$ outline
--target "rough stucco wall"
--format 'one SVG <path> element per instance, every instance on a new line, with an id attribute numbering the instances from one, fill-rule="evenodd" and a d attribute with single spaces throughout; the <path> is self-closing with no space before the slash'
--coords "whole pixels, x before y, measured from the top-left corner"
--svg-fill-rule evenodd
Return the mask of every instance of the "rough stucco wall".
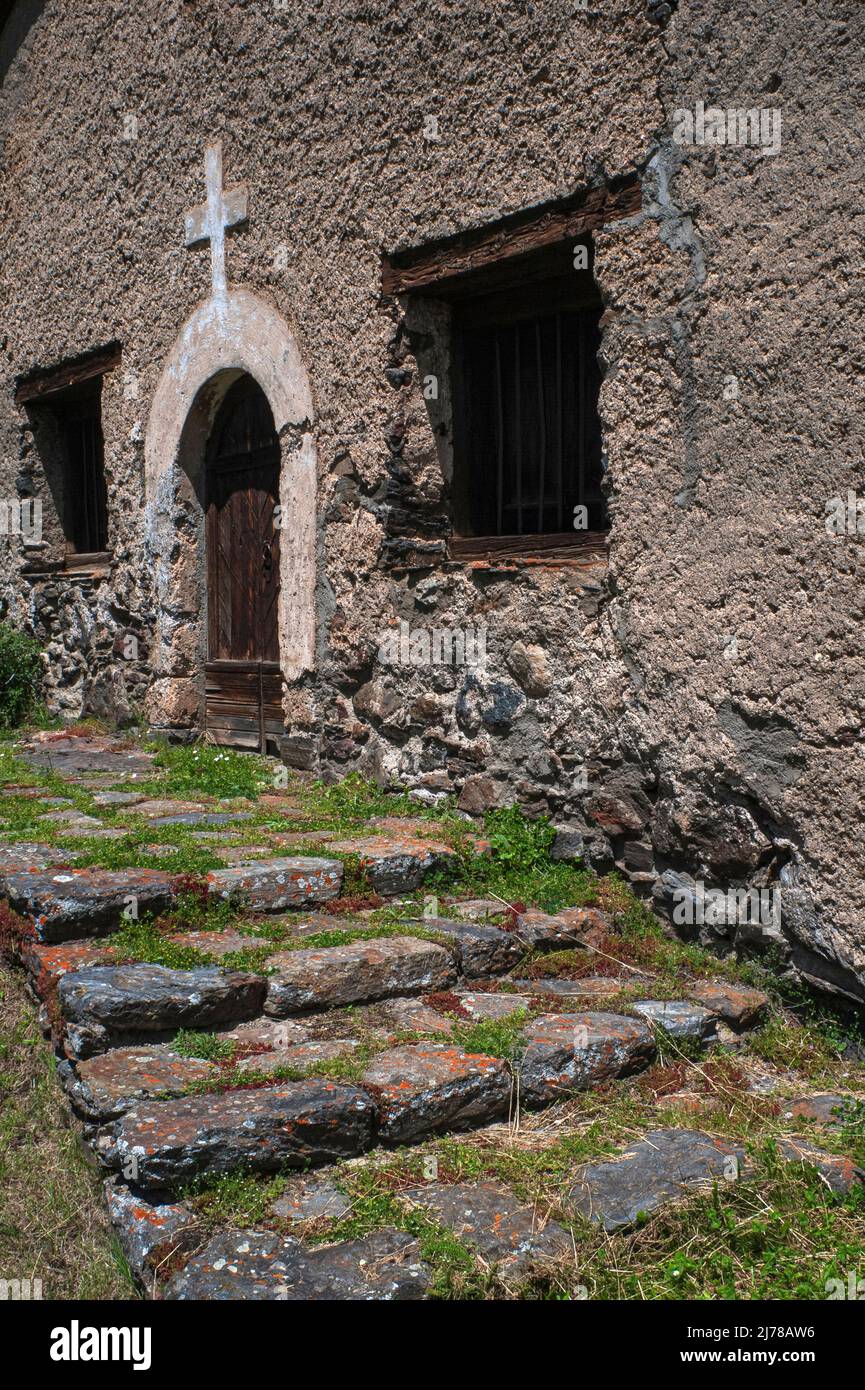
<path id="1" fill-rule="evenodd" d="M 49 668 L 61 705 L 136 702 L 147 672 L 155 603 L 142 543 L 143 428 L 162 367 L 181 325 L 209 289 L 209 251 L 183 247 L 183 212 L 202 200 L 205 143 L 224 138 L 226 183 L 249 183 L 250 226 L 227 242 L 229 280 L 269 300 L 295 334 L 313 388 L 319 473 L 316 673 L 288 691 L 290 750 L 331 772 L 354 767 L 434 793 L 456 788 L 470 808 L 509 798 L 582 828 L 595 864 L 619 862 L 664 905 L 677 872 L 722 885 L 784 881 L 789 920 L 823 957 L 818 971 L 854 993 L 848 968 L 865 971 L 852 808 L 858 808 L 861 577 L 856 540 L 832 542 L 822 529 L 825 499 L 857 485 L 862 304 L 854 281 L 862 173 L 855 117 L 863 13 L 856 5 L 683 0 L 665 29 L 650 23 L 643 0 L 604 3 L 593 16 L 567 3 L 379 3 L 104 3 L 39 5 L 1 90 L 0 463 L 6 496 L 31 456 L 10 396 L 19 375 L 119 338 L 124 368 L 106 381 L 105 433 L 116 566 L 98 596 L 59 580 Z M 415 536 L 435 549 L 444 524 L 447 444 L 434 436 L 401 303 L 380 300 L 380 254 L 461 231 L 633 168 L 645 169 L 643 214 L 598 234 L 595 271 L 605 299 L 602 408 L 613 520 L 609 575 L 524 567 L 506 573 L 451 563 L 401 570 L 393 561 Z M 459 670 L 387 668 L 375 658 L 384 626 L 398 620 L 451 627 L 487 624 L 488 667 L 479 684 Z M 696 102 L 780 107 L 784 141 L 777 157 L 738 148 L 686 151 L 670 144 L 673 110 Z M 1 555 L 10 611 L 36 616 L 13 546 Z M 112 656 L 117 631 L 144 632 L 142 661 L 134 671 Z M 438 116 L 441 141 L 422 140 L 426 117 Z M 738 376 L 738 401 L 722 396 L 728 375 Z M 137 139 L 123 139 L 127 116 L 137 117 Z"/>
<path id="2" fill-rule="evenodd" d="M 706 105 L 777 108 L 782 114 L 782 143 L 774 157 L 743 148 L 661 149 L 673 199 L 691 225 L 666 216 L 667 230 L 687 247 L 676 258 L 684 280 L 678 313 L 687 353 L 668 336 L 665 355 L 677 355 L 677 395 L 646 420 L 646 391 L 640 392 L 639 432 L 649 423 L 651 444 L 626 438 L 612 553 L 625 656 L 640 674 L 632 721 L 657 775 L 657 803 L 647 832 L 672 863 L 690 857 L 715 877 L 767 881 L 780 872 L 785 923 L 797 932 L 796 964 L 858 994 L 848 970 L 865 977 L 865 937 L 860 897 L 865 862 L 861 840 L 863 562 L 861 537 L 830 538 L 824 527 L 827 499 L 861 489 L 864 297 L 861 269 L 864 161 L 855 113 L 862 104 L 865 12 L 856 4 L 783 5 L 704 0 L 681 7 L 664 38 L 671 55 L 660 84 L 668 117 L 702 97 Z M 634 238 L 616 238 L 618 254 L 632 258 L 614 295 L 626 321 L 635 306 Z M 737 376 L 738 398 L 724 399 L 728 375 Z M 679 435 L 669 448 L 665 417 Z"/>

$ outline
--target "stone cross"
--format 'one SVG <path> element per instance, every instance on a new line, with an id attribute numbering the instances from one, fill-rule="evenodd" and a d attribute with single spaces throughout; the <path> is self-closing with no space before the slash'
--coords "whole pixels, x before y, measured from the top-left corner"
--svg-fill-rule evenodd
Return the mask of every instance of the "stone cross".
<path id="1" fill-rule="evenodd" d="M 185 218 L 186 245 L 190 247 L 209 240 L 211 248 L 212 294 L 214 298 L 224 299 L 226 295 L 225 231 L 248 220 L 248 190 L 246 183 L 223 189 L 222 141 L 207 147 L 205 161 L 207 200 L 189 211 Z"/>

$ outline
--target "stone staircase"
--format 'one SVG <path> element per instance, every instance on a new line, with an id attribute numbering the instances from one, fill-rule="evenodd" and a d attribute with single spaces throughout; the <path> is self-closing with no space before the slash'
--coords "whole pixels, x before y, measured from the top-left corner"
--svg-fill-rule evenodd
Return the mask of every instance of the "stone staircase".
<path id="1" fill-rule="evenodd" d="M 298 856 L 237 863 L 209 873 L 200 891 L 237 914 L 222 930 L 170 931 L 167 941 L 206 953 L 215 962 L 184 970 L 125 958 L 112 940 L 127 921 L 131 902 L 137 916 L 166 914 L 190 886 L 157 869 L 104 870 L 61 866 L 46 846 L 14 845 L 0 867 L 0 895 L 23 922 L 17 950 L 57 1053 L 59 1074 L 93 1161 L 103 1168 L 109 1213 L 132 1271 L 148 1295 L 177 1299 L 416 1299 L 428 1295 L 431 1275 L 415 1238 L 391 1227 L 325 1246 L 310 1245 L 281 1229 L 212 1230 L 183 1195 L 186 1185 L 234 1174 L 298 1173 L 281 1201 L 288 1226 L 345 1213 L 345 1197 L 328 1174 L 333 1165 L 480 1128 L 520 1124 L 520 1117 L 648 1068 L 663 1038 L 707 1050 L 738 1042 L 766 1013 L 766 996 L 726 980 L 691 982 L 688 999 L 653 999 L 651 974 L 631 967 L 623 980 L 601 974 L 575 979 L 545 978 L 536 967 L 544 952 L 569 948 L 604 962 L 616 922 L 598 909 L 511 912 L 479 921 L 464 916 L 408 918 L 377 928 L 362 915 L 328 920 L 324 911 L 343 891 L 342 859 Z M 748 1160 L 740 1144 L 695 1130 L 658 1128 L 609 1159 L 574 1166 L 562 1209 L 612 1232 L 695 1189 L 742 1175 Z M 514 1280 L 541 1263 L 568 1255 L 570 1235 L 557 1220 L 543 1219 L 498 1181 L 438 1182 L 407 1188 L 400 1195 Z M 392 896 L 419 888 L 452 851 L 397 820 L 365 840 L 331 839 L 333 852 L 358 857 L 376 893 Z M 815 1165 L 833 1191 L 845 1192 L 863 1176 L 850 1161 L 792 1138 L 781 1157 Z M 460 1043 L 461 1029 L 513 1018 L 520 1011 L 519 1037 L 509 1055 L 489 1055 Z M 179 1045 L 181 1029 L 234 1048 L 230 1064 Z M 338 944 L 303 946 L 327 924 L 364 935 Z M 219 959 L 253 949 L 261 954 L 262 969 L 233 969 Z M 591 1008 L 627 987 L 628 1012 Z"/>

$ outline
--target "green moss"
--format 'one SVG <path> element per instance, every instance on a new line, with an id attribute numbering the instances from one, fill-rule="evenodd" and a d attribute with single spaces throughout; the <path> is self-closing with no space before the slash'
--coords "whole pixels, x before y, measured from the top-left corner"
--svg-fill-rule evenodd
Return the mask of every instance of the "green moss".
<path id="1" fill-rule="evenodd" d="M 179 1030 L 171 1044 L 173 1050 L 183 1056 L 213 1061 L 226 1061 L 232 1058 L 236 1050 L 236 1043 L 229 1039 L 222 1039 L 211 1033 L 189 1030 Z"/>

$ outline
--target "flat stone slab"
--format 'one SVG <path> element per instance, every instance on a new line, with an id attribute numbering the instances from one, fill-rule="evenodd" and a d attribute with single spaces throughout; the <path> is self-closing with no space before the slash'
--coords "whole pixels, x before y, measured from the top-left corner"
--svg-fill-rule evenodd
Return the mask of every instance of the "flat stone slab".
<path id="1" fill-rule="evenodd" d="M 269 978 L 265 1010 L 270 1016 L 281 1017 L 301 1011 L 420 992 L 440 990 L 456 978 L 456 970 L 451 955 L 440 945 L 414 937 L 383 937 L 356 941 L 342 946 L 277 953 L 267 962 L 277 973 Z"/>
<path id="2" fill-rule="evenodd" d="M 521 1099 L 525 1105 L 544 1105 L 574 1090 L 581 1090 L 639 1070 L 655 1056 L 655 1044 L 651 1030 L 644 1021 L 618 1015 L 596 1012 L 545 1015 L 528 1021 L 524 1029 L 525 1045 L 519 1065 Z"/>
<path id="3" fill-rule="evenodd" d="M 429 874 L 457 861 L 455 851 L 446 845 L 408 833 L 401 835 L 383 835 L 366 838 L 334 840 L 329 846 L 333 852 L 356 856 L 374 892 L 387 896 L 410 892 L 420 887 Z"/>
<path id="4" fill-rule="evenodd" d="M 421 1261 L 419 1243 L 407 1233 L 384 1229 L 352 1242 L 309 1249 L 290 1237 L 282 1237 L 270 1232 L 246 1231 L 220 1234 L 172 1280 L 164 1296 L 171 1300 L 402 1301 L 424 1299 L 431 1281 L 430 1268 Z"/>
<path id="5" fill-rule="evenodd" d="M 344 872 L 342 863 L 333 859 L 293 857 L 277 859 L 246 866 L 228 867 L 210 872 L 207 876 L 210 894 L 224 899 L 241 902 L 251 911 L 268 913 L 284 911 L 289 908 L 302 908 L 329 901 L 340 894 Z"/>
<path id="6" fill-rule="evenodd" d="M 236 1170 L 265 1173 L 282 1167 L 305 1168 L 362 1154 L 372 1143 L 375 1108 L 369 1096 L 357 1088 L 321 1080 L 305 1080 L 265 1088 L 198 1095 L 175 1100 L 139 1104 L 119 1118 L 101 1137 L 97 1150 L 107 1167 L 123 1172 L 144 1189 L 167 1188 L 201 1174 L 217 1175 Z"/>
<path id="7" fill-rule="evenodd" d="M 205 1232 L 200 1218 L 187 1204 L 158 1200 L 148 1201 L 143 1194 L 134 1192 L 116 1179 L 107 1179 L 104 1186 L 109 1218 L 117 1236 L 125 1257 L 133 1273 L 147 1292 L 152 1291 L 155 1274 L 162 1265 L 179 1253 L 190 1251 L 202 1242 Z"/>
<path id="8" fill-rule="evenodd" d="M 52 811 L 40 817 L 38 823 L 58 826 L 85 833 L 91 828 L 97 829 L 102 827 L 102 822 L 97 818 L 73 809 Z"/>
<path id="9" fill-rule="evenodd" d="M 268 1074 L 283 1068 L 305 1069 L 319 1064 L 336 1060 L 352 1054 L 360 1045 L 357 1039 L 328 1039 L 324 1040 L 310 1040 L 286 1047 L 253 1055 L 238 1062 L 238 1069 L 245 1074 L 250 1073 Z"/>
<path id="10" fill-rule="evenodd" d="M 92 1122 L 104 1122 L 116 1118 L 141 1100 L 161 1096 L 180 1095 L 196 1082 L 211 1080 L 218 1075 L 218 1068 L 211 1062 L 178 1054 L 165 1045 L 122 1047 L 79 1062 L 75 1068 L 63 1060 L 57 1068 L 75 1108 Z"/>
<path id="11" fill-rule="evenodd" d="M 447 1185 L 436 1183 L 410 1189 L 399 1194 L 405 1199 L 424 1208 L 504 1277 L 509 1279 L 526 1276 L 539 1265 L 572 1253 L 573 1247 L 569 1233 L 557 1221 L 541 1221 L 532 1207 L 521 1205 L 512 1192 L 501 1184 L 493 1181 Z"/>
<path id="12" fill-rule="evenodd" d="M 506 1063 L 501 1059 L 468 1053 L 447 1043 L 406 1044 L 378 1055 L 363 1074 L 362 1084 L 375 1094 L 379 1111 L 378 1135 L 385 1143 L 408 1143 L 434 1133 L 468 1128 L 502 1118 L 508 1112 L 511 1090 L 511 1077 Z"/>
<path id="13" fill-rule="evenodd" d="M 807 1165 L 815 1168 L 823 1181 L 835 1195 L 845 1195 L 860 1183 L 865 1182 L 865 1172 L 847 1156 L 826 1152 L 812 1145 L 809 1141 L 796 1137 L 778 1139 L 778 1153 L 788 1162 Z"/>
<path id="14" fill-rule="evenodd" d="M 112 963 L 114 951 L 109 942 L 103 939 L 72 941 L 55 945 L 41 944 L 33 939 L 26 939 L 20 945 L 20 959 L 29 976 L 33 988 L 41 999 L 49 998 L 61 976 L 93 965 Z"/>
<path id="15" fill-rule="evenodd" d="M 470 899 L 459 901 L 451 901 L 448 905 L 449 910 L 457 917 L 471 921 L 483 922 L 490 918 L 502 917 L 508 910 L 498 899 Z"/>
<path id="16" fill-rule="evenodd" d="M 439 918 L 424 918 L 417 921 L 416 925 L 452 940 L 457 948 L 461 974 L 468 978 L 483 978 L 493 975 L 504 974 L 513 969 L 525 954 L 525 946 L 511 933 L 505 932 L 501 928 Z"/>
<path id="17" fill-rule="evenodd" d="M 648 1215 L 666 1204 L 682 1199 L 697 1189 L 737 1178 L 745 1162 L 744 1150 L 733 1141 L 714 1137 L 698 1131 L 667 1129 L 652 1132 L 617 1157 L 583 1165 L 577 1171 L 576 1180 L 565 1201 L 569 1208 L 610 1232 L 635 1225 L 643 1214 Z"/>
<path id="18" fill-rule="evenodd" d="M 753 1028 L 762 1021 L 768 1010 L 769 997 L 757 989 L 720 980 L 703 981 L 688 987 L 692 998 L 737 1031 Z"/>
<path id="19" fill-rule="evenodd" d="M 852 1096 L 835 1093 L 819 1093 L 809 1096 L 799 1097 L 784 1105 L 787 1118 L 802 1118 L 811 1120 L 822 1126 L 829 1127 L 840 1126 L 844 1121 L 844 1112 L 852 1107 L 865 1104 L 865 1100 Z"/>
<path id="20" fill-rule="evenodd" d="M 146 798 L 141 793 L 122 791 L 103 791 L 94 794 L 93 800 L 96 805 L 103 807 L 131 806 L 144 802 Z"/>
<path id="21" fill-rule="evenodd" d="M 459 1003 L 473 1019 L 498 1019 L 507 1017 L 521 1010 L 528 1010 L 534 1002 L 530 996 L 507 993 L 477 993 L 458 991 Z"/>
<path id="22" fill-rule="evenodd" d="M 121 1042 L 140 1043 L 142 1034 L 162 1033 L 182 1028 L 201 1029 L 254 1016 L 261 1011 L 266 986 L 263 978 L 210 966 L 184 972 L 157 965 L 139 964 L 96 966 L 61 976 L 56 992 L 64 1023 L 66 1053 L 75 1059 L 91 1056 Z"/>
<path id="23" fill-rule="evenodd" d="M 178 825 L 193 826 L 224 826 L 242 822 L 250 819 L 251 812 L 186 812 L 166 815 L 152 818 L 151 823 L 154 827 Z"/>
<path id="24" fill-rule="evenodd" d="M 454 1022 L 447 1018 L 429 1005 L 422 999 L 408 999 L 398 998 L 383 1004 L 382 1009 L 385 1017 L 391 1022 L 397 1031 L 404 1032 L 452 1034 Z"/>
<path id="25" fill-rule="evenodd" d="M 216 1036 L 224 1040 L 235 1042 L 242 1048 L 253 1048 L 262 1052 L 284 1049 L 306 1040 L 309 1035 L 307 1027 L 291 1021 L 276 1020 L 265 1017 L 261 1017 L 239 1022 L 228 1027 L 215 1029 Z"/>
<path id="26" fill-rule="evenodd" d="M 624 988 L 635 983 L 644 984 L 648 982 L 645 977 L 625 977 L 587 976 L 577 980 L 553 978 L 523 979 L 513 979 L 514 985 L 523 992 L 535 994 L 549 994 L 564 998 L 602 998 L 617 994 Z"/>
<path id="27" fill-rule="evenodd" d="M 528 949 L 552 949 L 589 944 L 597 945 L 601 939 L 614 931 L 614 924 L 607 914 L 591 908 L 573 908 L 562 910 L 553 916 L 534 909 L 517 915 L 515 932 Z"/>
<path id="28" fill-rule="evenodd" d="M 634 1002 L 633 1007 L 636 1012 L 653 1026 L 662 1028 L 673 1037 L 700 1041 L 704 1041 L 714 1034 L 717 1016 L 701 1006 L 684 1001 L 641 1000 Z"/>
<path id="29" fill-rule="evenodd" d="M 114 773 L 117 781 L 123 776 L 137 775 L 143 777 L 152 773 L 155 755 L 122 745 L 122 741 L 108 737 L 50 734 L 46 738 L 35 737 L 21 747 L 20 756 L 28 765 L 42 769 L 52 769 L 61 775 L 73 777 L 80 772 Z"/>
<path id="30" fill-rule="evenodd" d="M 0 845 L 0 875 L 4 876 L 13 873 L 38 873 L 60 864 L 67 864 L 77 856 L 73 853 L 52 846 L 31 842 L 21 842 L 11 845 Z"/>
<path id="31" fill-rule="evenodd" d="M 273 1215 L 294 1225 L 325 1219 L 339 1221 L 351 1213 L 351 1204 L 346 1196 L 327 1179 L 319 1176 L 289 1180 L 281 1196 L 272 1205 L 270 1209 Z"/>
<path id="32" fill-rule="evenodd" d="M 205 803 L 199 802 L 169 799 L 156 799 L 137 797 L 135 807 L 134 814 L 150 819 L 192 813 L 205 813 L 209 808 Z"/>
<path id="33" fill-rule="evenodd" d="M 172 876 L 159 870 L 137 869 L 110 871 L 91 869 L 71 869 L 61 872 L 48 870 L 43 872 L 7 874 L 0 884 L 0 893 L 8 898 L 13 911 L 33 919 L 38 940 L 55 942 L 110 933 L 120 925 L 122 915 L 134 904 L 140 917 L 145 912 L 157 913 L 166 909 L 172 901 Z"/>

